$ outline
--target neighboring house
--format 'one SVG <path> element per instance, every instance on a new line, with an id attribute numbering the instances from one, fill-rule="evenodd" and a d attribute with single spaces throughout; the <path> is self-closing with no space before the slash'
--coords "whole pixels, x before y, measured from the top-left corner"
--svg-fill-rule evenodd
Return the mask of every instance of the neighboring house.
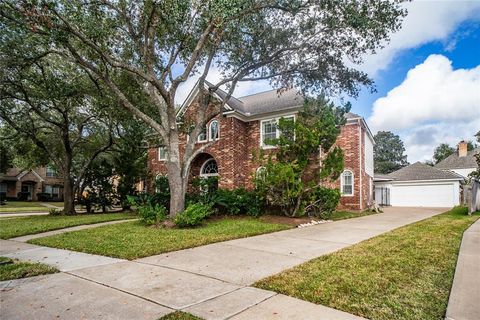
<path id="1" fill-rule="evenodd" d="M 41 167 L 36 169 L 26 170 L 22 170 L 18 168 L 9 168 L 6 173 L 0 173 L 0 194 L 7 199 L 15 200 L 17 199 L 34 200 L 38 200 L 37 193 L 47 193 L 53 201 L 59 201 L 63 200 L 63 181 L 51 167 Z"/>
<path id="2" fill-rule="evenodd" d="M 480 153 L 480 147 L 470 151 L 467 150 L 467 144 L 464 140 L 458 143 L 458 151 L 452 154 L 446 158 L 435 165 L 435 168 L 442 170 L 447 170 L 452 171 L 466 178 L 467 178 L 469 174 L 475 171 L 477 167 L 476 159 L 474 155 Z"/>
<path id="3" fill-rule="evenodd" d="M 276 146 L 266 144 L 268 140 L 279 136 L 279 131 L 276 127 L 276 123 L 281 117 L 295 119 L 297 113 L 303 106 L 304 100 L 300 93 L 294 90 L 274 90 L 237 98 L 233 97 L 229 99 L 222 114 L 209 121 L 204 130 L 200 135 L 197 143 L 198 147 L 210 141 L 216 141 L 192 161 L 190 178 L 218 176 L 220 188 L 230 189 L 241 188 L 253 189 L 253 179 L 255 175 L 261 168 L 253 156 L 262 149 L 268 152 L 274 152 Z M 373 197 L 373 137 L 364 119 L 356 114 L 348 113 L 346 125 L 342 128 L 336 144 L 343 149 L 345 156 L 345 170 L 339 180 L 332 184 L 340 189 L 342 193 L 341 206 L 345 208 L 360 210 L 365 209 Z M 161 146 L 149 149 L 148 158 L 148 165 L 151 172 L 156 175 L 166 175 L 167 171 L 165 162 L 167 157 L 166 147 Z M 198 88 L 195 86 L 178 112 L 179 116 L 187 118 L 194 116 L 197 106 L 195 100 Z M 220 89 L 214 93 L 217 98 L 225 97 L 226 93 Z M 181 139 L 181 153 L 184 148 L 187 136 L 183 135 Z"/>
<path id="4" fill-rule="evenodd" d="M 375 175 L 375 200 L 377 204 L 382 205 L 417 207 L 451 207 L 460 204 L 460 188 L 465 178 L 456 173 L 445 170 L 441 170 L 428 165 L 417 162 L 413 164 L 386 175 Z"/>

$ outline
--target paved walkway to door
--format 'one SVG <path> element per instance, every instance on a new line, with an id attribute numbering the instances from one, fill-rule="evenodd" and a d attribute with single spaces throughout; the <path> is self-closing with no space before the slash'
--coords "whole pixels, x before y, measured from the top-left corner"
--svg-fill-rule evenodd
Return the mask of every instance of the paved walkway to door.
<path id="1" fill-rule="evenodd" d="M 57 249 L 38 247 L 15 241 L 1 241 L 0 254 L 27 260 L 47 262 L 44 257 L 58 257 L 55 264 L 63 273 L 20 280 L 2 282 L 2 316 L 6 319 L 24 319 L 26 315 L 35 314 L 36 319 L 50 319 L 57 316 L 69 318 L 87 318 L 100 317 L 108 319 L 155 319 L 173 310 L 185 310 L 206 319 L 324 319 L 361 319 L 347 313 L 249 286 L 256 281 L 322 255 L 330 253 L 402 226 L 428 218 L 447 210 L 436 208 L 387 208 L 384 213 L 336 222 L 224 242 L 154 256 L 133 261 L 120 260 Z M 76 259 L 85 262 L 75 266 Z M 68 255 L 68 264 L 61 259 Z M 10 249 L 3 253 L 5 247 Z"/>

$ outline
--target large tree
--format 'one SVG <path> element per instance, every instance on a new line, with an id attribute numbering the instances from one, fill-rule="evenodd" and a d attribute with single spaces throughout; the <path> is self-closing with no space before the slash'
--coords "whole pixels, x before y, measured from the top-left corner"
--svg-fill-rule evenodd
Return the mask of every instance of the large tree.
<path id="1" fill-rule="evenodd" d="M 435 148 L 433 156 L 434 164 L 437 164 L 452 154 L 455 153 L 456 149 L 448 144 L 446 143 L 441 143 L 440 145 Z"/>
<path id="2" fill-rule="evenodd" d="M 106 100 L 99 94 L 99 90 L 85 74 L 76 72 L 74 65 L 63 64 L 52 60 L 32 63 L 26 62 L 16 65 L 12 60 L 12 64 L 4 66 L 0 87 L 0 99 L 1 103 L 0 114 L 3 124 L 15 136 L 7 138 L 18 146 L 27 142 L 33 143 L 36 149 L 42 152 L 42 157 L 33 157 L 41 164 L 51 163 L 60 174 L 63 179 L 64 201 L 64 210 L 66 214 L 75 214 L 74 197 L 87 170 L 96 157 L 112 146 L 111 124 L 107 121 L 108 117 L 103 104 Z M 32 158 L 26 160 L 31 163 Z"/>
<path id="3" fill-rule="evenodd" d="M 25 1 L 5 0 L 1 6 L 2 34 L 8 37 L 27 30 L 39 37 L 37 46 L 44 46 L 44 51 L 39 55 L 54 55 L 73 61 L 83 68 L 94 78 L 103 82 L 123 107 L 154 129 L 168 149 L 167 166 L 171 194 L 170 214 L 174 215 L 183 209 L 191 161 L 210 144 L 195 148 L 195 142 L 205 123 L 222 111 L 222 107 L 230 97 L 239 82 L 245 81 L 268 80 L 275 86 L 297 86 L 312 92 L 345 92 L 351 95 L 357 95 L 359 85 L 372 85 L 367 75 L 351 66 L 362 62 L 362 57 L 385 44 L 390 34 L 398 29 L 402 18 L 406 13 L 398 1 L 306 0 L 210 0 L 203 1 L 181 0 L 172 1 L 134 0 L 115 1 L 111 0 L 90 0 Z M 182 154 L 179 147 L 182 132 L 177 120 L 175 101 L 180 85 L 194 76 L 198 78 L 199 89 L 196 102 L 199 106 L 193 126 L 186 133 L 190 136 Z M 153 112 L 148 112 L 129 98 L 125 88 L 118 83 L 115 76 L 120 72 L 128 72 L 154 108 Z M 228 94 L 220 101 L 214 101 L 212 93 L 222 86 L 226 87 Z M 205 81 L 214 67 L 220 76 L 211 87 L 205 86 Z M 216 102 L 214 109 L 206 107 Z"/>
<path id="4" fill-rule="evenodd" d="M 374 137 L 375 142 L 374 151 L 374 169 L 375 173 L 387 174 L 397 170 L 408 165 L 407 159 L 407 155 L 404 154 L 405 150 L 403 142 L 399 136 L 389 131 L 379 131 Z"/>

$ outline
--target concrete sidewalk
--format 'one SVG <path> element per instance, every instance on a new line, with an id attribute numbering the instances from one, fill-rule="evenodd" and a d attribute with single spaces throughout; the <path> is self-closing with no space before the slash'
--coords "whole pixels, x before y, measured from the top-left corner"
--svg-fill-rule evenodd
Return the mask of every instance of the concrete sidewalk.
<path id="1" fill-rule="evenodd" d="M 451 320 L 475 320 L 480 319 L 480 218 L 468 229 L 464 233 L 456 267 L 454 279 L 449 299 L 446 315 L 446 319 Z"/>
<path id="2" fill-rule="evenodd" d="M 159 314 L 166 310 L 185 310 L 206 319 L 339 319 L 361 319 L 355 316 L 336 310 L 267 291 L 249 287 L 254 282 L 319 256 L 341 249 L 399 227 L 428 218 L 447 209 L 409 208 L 387 208 L 384 213 L 298 229 L 293 229 L 270 234 L 218 243 L 200 247 L 163 254 L 133 261 L 93 261 L 91 266 L 81 268 L 73 264 L 64 269 L 71 278 L 63 278 L 57 288 L 58 294 L 83 283 L 88 286 L 92 284 L 101 285 L 97 291 L 93 285 L 88 298 L 96 297 L 101 302 L 104 298 L 106 289 L 131 295 L 133 299 L 141 298 L 160 307 Z M 14 310 L 30 303 L 32 313 L 39 319 L 50 319 L 52 314 L 47 309 L 58 310 L 61 306 L 66 309 L 73 303 L 88 305 L 88 301 L 83 301 L 80 294 L 74 301 L 55 300 L 53 293 L 41 304 L 47 308 L 35 307 L 34 299 L 22 283 L 16 284 L 15 291 L 2 292 L 2 308 L 7 309 L 12 319 L 23 319 L 16 316 Z M 62 250 L 38 247 L 33 248 L 23 242 L 7 241 L 11 252 L 8 256 L 50 263 L 41 256 L 68 254 Z M 139 313 L 135 318 L 131 313 L 117 319 L 156 319 Z M 42 292 L 49 282 L 45 280 L 34 287 L 38 292 Z M 39 250 L 58 250 L 38 254 Z M 105 309 L 99 309 L 99 316 L 104 315 Z M 68 279 L 75 279 L 70 288 Z M 70 257 L 79 257 L 75 252 Z"/>

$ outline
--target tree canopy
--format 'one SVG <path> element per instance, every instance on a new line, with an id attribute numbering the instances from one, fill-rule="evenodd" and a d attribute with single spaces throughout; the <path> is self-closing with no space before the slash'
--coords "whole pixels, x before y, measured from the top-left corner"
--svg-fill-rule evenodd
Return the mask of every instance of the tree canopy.
<path id="1" fill-rule="evenodd" d="M 3 0 L 0 5 L 2 41 L 12 50 L 7 54 L 14 57 L 20 55 L 31 61 L 51 56 L 73 62 L 93 79 L 102 83 L 124 108 L 147 124 L 159 134 L 168 150 L 167 167 L 172 199 L 170 213 L 174 215 L 183 209 L 191 161 L 210 144 L 206 144 L 201 148 L 195 148 L 195 142 L 206 122 L 219 113 L 239 83 L 245 81 L 268 80 L 276 87 L 296 86 L 312 93 L 326 92 L 331 93 L 345 92 L 355 97 L 361 85 L 371 86 L 372 82 L 365 73 L 355 67 L 367 53 L 373 53 L 387 42 L 391 33 L 399 29 L 402 17 L 406 14 L 399 1 L 304 0 L 261 0 L 155 1 L 151 0 L 99 1 L 82 0 L 30 1 Z M 175 103 L 179 86 L 192 77 L 198 78 L 199 90 L 196 101 L 200 106 L 184 152 L 180 154 L 179 141 L 180 129 L 177 122 Z M 212 93 L 222 86 L 227 87 L 227 94 L 216 108 L 207 108 L 212 102 Z M 214 68 L 220 76 L 211 87 L 205 86 L 205 81 Z M 131 80 L 130 85 L 120 82 L 125 72 Z M 25 50 L 17 51 L 22 40 L 30 46 Z M 132 87 L 139 88 L 141 92 L 133 92 Z"/>
<path id="2" fill-rule="evenodd" d="M 399 136 L 389 131 L 380 131 L 373 137 L 376 143 L 374 147 L 374 169 L 375 173 L 387 174 L 397 170 L 408 165 L 407 156 L 405 153 L 405 148 L 403 142 Z"/>

